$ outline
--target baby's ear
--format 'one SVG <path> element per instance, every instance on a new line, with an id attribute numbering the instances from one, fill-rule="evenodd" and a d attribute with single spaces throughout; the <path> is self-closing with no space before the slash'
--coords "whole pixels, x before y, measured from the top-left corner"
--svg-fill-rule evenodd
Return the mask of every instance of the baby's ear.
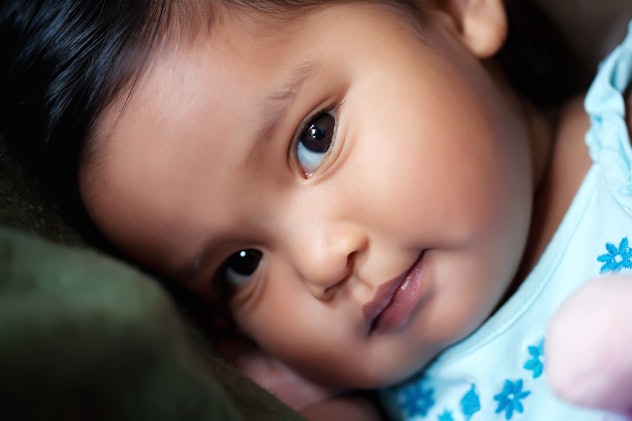
<path id="1" fill-rule="evenodd" d="M 493 56 L 503 45 L 507 36 L 507 19 L 505 9 L 502 0 L 431 0 L 432 4 L 447 15 L 457 31 L 457 35 L 461 41 L 477 58 L 484 59 Z"/>

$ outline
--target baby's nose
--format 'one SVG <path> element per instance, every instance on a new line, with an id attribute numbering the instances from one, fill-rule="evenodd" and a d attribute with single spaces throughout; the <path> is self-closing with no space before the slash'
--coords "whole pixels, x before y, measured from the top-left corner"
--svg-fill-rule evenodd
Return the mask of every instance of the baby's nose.
<path id="1" fill-rule="evenodd" d="M 357 256 L 367 245 L 366 237 L 359 229 L 350 226 L 327 229 L 323 228 L 316 228 L 310 231 L 309 238 L 302 239 L 293 251 L 295 264 L 308 289 L 313 296 L 320 300 L 327 301 L 332 299 L 337 291 L 342 287 L 352 274 Z"/>

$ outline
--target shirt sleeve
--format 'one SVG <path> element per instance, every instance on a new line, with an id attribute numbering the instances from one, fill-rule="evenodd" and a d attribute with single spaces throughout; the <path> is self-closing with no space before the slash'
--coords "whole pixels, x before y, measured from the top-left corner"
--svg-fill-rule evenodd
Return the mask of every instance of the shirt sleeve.
<path id="1" fill-rule="evenodd" d="M 632 213 L 632 150 L 630 144 L 630 136 L 626 121 L 626 106 L 625 93 L 629 86 L 632 78 L 632 20 L 628 27 L 628 34 L 624 41 L 600 64 L 598 73 L 586 96 L 585 107 L 590 117 L 591 127 L 586 136 L 586 141 L 592 159 L 602 170 L 612 193 L 620 204 L 625 208 L 628 213 Z"/>

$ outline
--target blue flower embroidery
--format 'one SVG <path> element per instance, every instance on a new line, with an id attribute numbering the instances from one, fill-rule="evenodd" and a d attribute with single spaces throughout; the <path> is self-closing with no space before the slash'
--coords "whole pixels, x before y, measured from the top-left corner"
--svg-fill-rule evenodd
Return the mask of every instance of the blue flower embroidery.
<path id="1" fill-rule="evenodd" d="M 479 395 L 475 385 L 472 385 L 469 391 L 465 394 L 460 403 L 462 411 L 467 420 L 471 419 L 473 415 L 481 410 L 481 407 Z"/>
<path id="2" fill-rule="evenodd" d="M 414 383 L 399 393 L 399 405 L 402 410 L 408 417 L 421 416 L 425 417 L 433 406 L 435 405 L 434 396 L 434 389 L 425 389 L 422 384 Z"/>
<path id="3" fill-rule="evenodd" d="M 524 381 L 520 380 L 513 382 L 509 380 L 505 380 L 504 388 L 502 392 L 494 396 L 494 400 L 499 402 L 498 407 L 496 410 L 496 415 L 504 411 L 506 420 L 509 420 L 513 417 L 514 411 L 521 413 L 525 412 L 521 401 L 528 396 L 531 392 L 522 390 Z"/>
<path id="4" fill-rule="evenodd" d="M 543 349 L 544 343 L 544 339 L 542 339 L 537 346 L 529 346 L 528 351 L 532 358 L 526 362 L 523 367 L 525 369 L 533 372 L 533 378 L 536 379 L 540 377 L 543 373 L 544 369 L 544 361 L 543 363 L 544 355 Z"/>
<path id="5" fill-rule="evenodd" d="M 447 409 L 445 412 L 438 417 L 438 421 L 454 421 L 454 420 L 451 413 Z"/>
<path id="6" fill-rule="evenodd" d="M 619 271 L 622 269 L 632 269 L 632 250 L 629 246 L 629 241 L 627 237 L 624 237 L 617 248 L 613 243 L 607 243 L 606 246 L 608 253 L 601 255 L 596 259 L 603 264 L 601 268 L 601 273 Z"/>

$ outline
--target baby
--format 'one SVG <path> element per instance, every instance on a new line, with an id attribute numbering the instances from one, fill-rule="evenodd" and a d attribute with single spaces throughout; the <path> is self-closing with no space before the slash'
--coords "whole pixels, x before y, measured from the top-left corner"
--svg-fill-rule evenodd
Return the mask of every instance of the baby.
<path id="1" fill-rule="evenodd" d="M 340 410 L 361 418 L 379 415 L 361 400 L 344 395 L 353 390 L 382 389 L 386 410 L 395 417 L 450 420 L 507 418 L 596 420 L 603 414 L 559 401 L 548 385 L 543 355 L 548 319 L 566 297 L 592 276 L 632 268 L 628 237 L 630 230 L 629 136 L 624 113 L 632 56 L 629 39 L 599 75 L 587 109 L 594 115 L 592 129 L 580 98 L 556 108 L 524 93 L 496 57 L 504 50 L 512 22 L 505 9 L 521 2 L 496 0 L 340 1 L 259 1 L 151 0 L 139 1 L 18 1 L 2 6 L 3 69 L 3 127 L 10 138 L 17 113 L 35 115 L 33 138 L 43 139 L 43 159 L 34 164 L 56 178 L 57 191 L 70 207 L 80 205 L 100 232 L 127 256 L 208 300 L 210 309 L 232 320 L 257 349 L 238 360 L 245 371 L 297 409 L 315 418 Z M 583 136 L 590 129 L 587 150 Z M 613 74 L 619 85 L 608 85 Z M 33 156 L 32 144 L 23 149 Z"/>

